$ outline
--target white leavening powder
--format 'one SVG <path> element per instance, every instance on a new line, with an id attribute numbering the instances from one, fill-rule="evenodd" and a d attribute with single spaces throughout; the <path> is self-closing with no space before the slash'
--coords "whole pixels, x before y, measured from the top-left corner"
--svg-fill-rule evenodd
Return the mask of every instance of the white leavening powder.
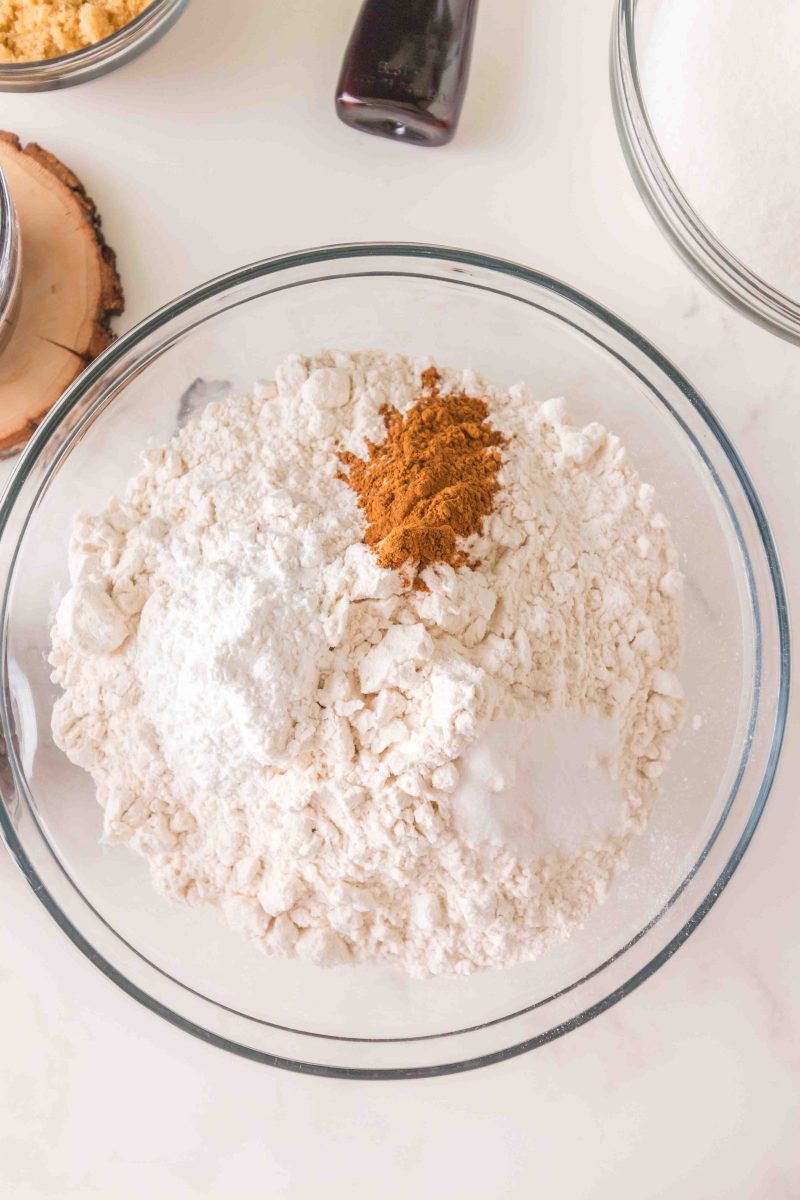
<path id="1" fill-rule="evenodd" d="M 553 710 L 537 717 L 535 723 L 523 720 L 496 720 L 462 755 L 459 783 L 452 798 L 456 829 L 472 844 L 492 849 L 500 844 L 526 859 L 543 858 L 550 854 L 576 855 L 614 834 L 624 802 L 624 789 L 610 767 L 617 735 L 611 718 L 590 713 Z"/>
<path id="2" fill-rule="evenodd" d="M 429 591 L 410 590 L 362 544 L 363 520 L 354 492 L 337 475 L 339 449 L 365 453 L 365 440 L 384 437 L 383 405 L 410 406 L 427 363 L 376 353 L 291 358 L 249 396 L 212 403 L 164 448 L 146 452 L 142 470 L 99 515 L 78 517 L 70 546 L 71 587 L 60 605 L 52 638 L 53 677 L 64 688 L 52 714 L 55 740 L 96 782 L 107 842 L 126 843 L 148 857 L 156 885 L 170 897 L 219 906 L 230 924 L 268 951 L 320 963 L 387 962 L 418 976 L 496 966 L 532 958 L 567 935 L 602 899 L 652 801 L 683 706 L 678 678 L 680 572 L 665 520 L 616 439 L 598 424 L 573 428 L 559 399 L 537 404 L 522 386 L 499 392 L 468 372 L 443 371 L 442 388 L 486 397 L 491 423 L 507 437 L 495 511 L 465 547 L 472 567 L 432 566 L 423 575 Z"/>
<path id="3" fill-rule="evenodd" d="M 683 192 L 704 222 L 738 259 L 778 290 L 800 300 L 800 221 L 797 216 L 800 181 L 800 80 L 797 51 L 800 46 L 800 3 L 796 0 L 659 0 L 641 6 L 637 16 L 642 38 L 637 38 L 645 103 L 660 147 Z"/>

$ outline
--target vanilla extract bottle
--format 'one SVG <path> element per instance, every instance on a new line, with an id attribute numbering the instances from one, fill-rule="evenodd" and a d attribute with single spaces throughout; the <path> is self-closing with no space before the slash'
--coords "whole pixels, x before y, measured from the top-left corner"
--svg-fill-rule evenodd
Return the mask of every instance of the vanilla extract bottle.
<path id="1" fill-rule="evenodd" d="M 456 131 L 467 84 L 478 0 L 365 0 L 346 51 L 336 95 L 336 108 L 340 119 L 355 129 L 419 145 L 438 146 L 450 141 Z"/>

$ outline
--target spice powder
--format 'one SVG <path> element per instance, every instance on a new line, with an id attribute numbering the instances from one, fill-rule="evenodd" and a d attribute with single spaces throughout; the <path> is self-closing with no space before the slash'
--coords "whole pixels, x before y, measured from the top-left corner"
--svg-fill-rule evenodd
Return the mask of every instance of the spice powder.
<path id="1" fill-rule="evenodd" d="M 374 550 L 381 567 L 411 570 L 415 589 L 426 589 L 419 575 L 427 566 L 441 561 L 455 567 L 468 563 L 468 557 L 458 546 L 458 540 L 480 533 L 484 518 L 492 511 L 502 460 L 500 449 L 507 440 L 489 425 L 487 401 L 457 391 L 441 394 L 441 375 L 432 367 L 422 374 L 420 395 L 405 413 L 389 407 L 382 409 L 387 437 L 380 443 L 368 442 L 366 460 L 343 450 L 338 457 L 344 469 L 339 475 L 355 491 L 368 523 L 363 540 Z"/>

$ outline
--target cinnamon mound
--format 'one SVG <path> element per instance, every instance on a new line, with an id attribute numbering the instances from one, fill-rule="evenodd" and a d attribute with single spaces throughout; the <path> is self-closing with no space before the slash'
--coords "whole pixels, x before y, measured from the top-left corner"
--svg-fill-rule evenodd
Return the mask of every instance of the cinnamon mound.
<path id="1" fill-rule="evenodd" d="M 347 471 L 339 474 L 357 494 L 368 523 L 363 541 L 373 548 L 381 566 L 392 569 L 409 569 L 416 587 L 425 587 L 418 575 L 428 566 L 439 561 L 457 567 L 469 561 L 457 542 L 481 531 L 484 518 L 491 513 L 499 487 L 498 476 L 502 463 L 500 449 L 507 440 L 489 424 L 487 401 L 458 392 L 440 394 L 440 374 L 432 367 L 422 374 L 422 391 L 409 410 L 383 409 L 387 437 L 379 444 L 369 442 L 367 459 L 343 451 L 338 458 Z"/>

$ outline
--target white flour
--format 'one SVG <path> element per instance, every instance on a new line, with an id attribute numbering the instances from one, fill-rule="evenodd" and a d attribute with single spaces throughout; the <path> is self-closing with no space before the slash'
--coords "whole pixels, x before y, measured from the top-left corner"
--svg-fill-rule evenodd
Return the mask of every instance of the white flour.
<path id="1" fill-rule="evenodd" d="M 361 543 L 363 523 L 354 492 L 336 476 L 338 448 L 364 453 L 364 438 L 383 438 L 382 406 L 411 404 L 424 366 L 395 356 L 330 354 L 288 361 L 250 396 L 212 404 L 165 448 L 150 452 L 124 498 L 76 522 L 70 550 L 71 589 L 60 606 L 53 635 L 54 678 L 65 688 L 52 716 L 56 742 L 96 780 L 108 841 L 127 843 L 148 857 L 156 886 L 172 897 L 218 905 L 231 925 L 273 953 L 296 954 L 317 963 L 391 962 L 416 975 L 473 970 L 532 958 L 568 934 L 602 897 L 644 820 L 683 708 L 678 678 L 680 572 L 666 524 L 616 439 L 595 423 L 581 431 L 570 426 L 560 400 L 537 405 L 522 387 L 497 392 L 468 372 L 443 372 L 443 384 L 488 397 L 491 423 L 508 437 L 496 511 L 466 547 L 476 568 L 429 567 L 424 577 L 430 591 L 411 591 Z M 520 804 L 520 785 L 535 766 L 540 781 L 526 828 L 481 817 L 476 778 L 489 770 L 493 803 Z M 560 775 L 546 744 L 563 760 L 571 735 L 579 762 Z M 518 730 L 526 747 L 516 784 L 508 758 Z M 553 805 L 573 809 L 574 821 L 545 816 Z M 577 775 L 590 790 L 574 802 Z"/>
<path id="2" fill-rule="evenodd" d="M 800 178 L 800 72 L 796 63 L 800 41 L 800 5 L 797 0 L 662 0 L 644 6 L 638 22 L 650 15 L 641 44 L 641 74 L 646 105 L 661 149 L 681 188 L 702 219 L 735 256 L 772 285 L 800 300 L 800 224 L 797 213 Z"/>

